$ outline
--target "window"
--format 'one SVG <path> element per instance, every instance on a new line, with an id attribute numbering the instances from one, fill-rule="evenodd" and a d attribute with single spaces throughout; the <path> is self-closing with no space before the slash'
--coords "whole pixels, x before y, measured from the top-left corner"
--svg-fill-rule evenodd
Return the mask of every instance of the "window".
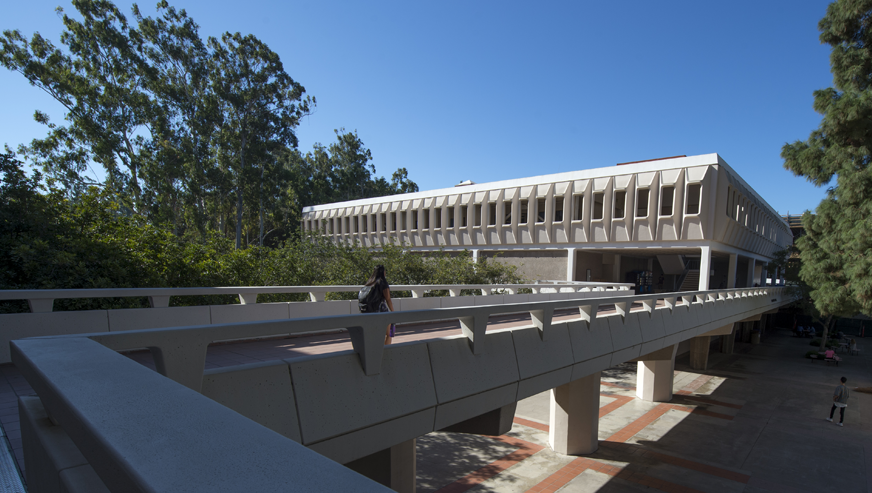
<path id="1" fill-rule="evenodd" d="M 348 234 L 350 231 L 350 218 L 348 217 L 343 217 L 342 220 L 342 226 L 343 230 L 341 231 L 345 234 Z"/>
<path id="2" fill-rule="evenodd" d="M 380 214 L 381 220 L 381 231 L 384 232 L 388 231 L 388 218 L 386 213 L 382 213 Z"/>
<path id="3" fill-rule="evenodd" d="M 536 222 L 541 223 L 545 222 L 545 199 L 540 197 L 537 201 L 537 215 Z"/>
<path id="4" fill-rule="evenodd" d="M 626 191 L 622 190 L 623 191 L 615 191 L 614 200 L 614 218 L 620 219 L 625 217 L 626 197 Z"/>
<path id="5" fill-rule="evenodd" d="M 731 203 L 730 199 L 731 195 L 731 187 L 728 186 L 727 200 L 726 209 L 726 214 L 729 218 L 730 215 Z"/>
<path id="6" fill-rule="evenodd" d="M 701 184 L 689 184 L 687 188 L 686 207 L 686 214 L 691 215 L 700 213 L 700 206 Z"/>
<path id="7" fill-rule="evenodd" d="M 648 215 L 649 189 L 645 188 L 646 189 L 638 189 L 637 191 L 636 212 L 635 217 L 640 218 L 647 217 Z"/>
<path id="8" fill-rule="evenodd" d="M 597 193 L 594 193 L 593 210 L 593 220 L 599 220 L 603 219 L 604 195 L 601 191 Z"/>
<path id="9" fill-rule="evenodd" d="M 422 212 L 423 218 L 423 229 L 425 230 L 429 230 L 430 228 L 430 210 L 425 208 Z"/>
<path id="10" fill-rule="evenodd" d="M 364 233 L 368 233 L 368 224 L 369 218 L 372 216 L 366 215 L 362 216 L 361 217 L 361 232 Z"/>
<path id="11" fill-rule="evenodd" d="M 674 186 L 665 186 L 661 188 L 661 197 L 660 216 L 672 216 L 673 212 Z"/>
<path id="12" fill-rule="evenodd" d="M 573 195 L 573 212 L 572 221 L 578 221 L 582 220 L 583 216 L 583 194 Z"/>
<path id="13" fill-rule="evenodd" d="M 406 213 L 405 211 L 401 211 L 396 214 L 397 220 L 398 222 L 397 227 L 399 231 L 405 231 L 407 228 Z"/>
<path id="14" fill-rule="evenodd" d="M 497 214 L 496 213 L 496 203 L 491 201 L 488 205 L 488 226 L 492 226 L 496 225 Z"/>
<path id="15" fill-rule="evenodd" d="M 451 228 L 455 227 L 455 208 L 453 207 L 449 207 L 448 210 L 448 217 L 449 227 Z"/>
<path id="16" fill-rule="evenodd" d="M 359 223 L 360 217 L 358 216 L 354 216 L 350 217 L 351 228 L 350 232 L 353 233 L 357 233 L 359 230 Z"/>
<path id="17" fill-rule="evenodd" d="M 562 222 L 563 220 L 564 197 L 555 197 L 555 203 L 554 222 Z"/>
<path id="18" fill-rule="evenodd" d="M 519 224 L 527 224 L 528 220 L 528 200 L 524 199 L 520 201 L 520 219 Z"/>
<path id="19" fill-rule="evenodd" d="M 475 216 L 474 219 L 474 226 L 479 227 L 481 226 L 482 222 L 482 205 L 480 204 L 475 204 L 474 211 Z"/>
<path id="20" fill-rule="evenodd" d="M 418 230 L 419 226 L 419 210 L 412 210 L 408 211 L 409 217 L 409 222 L 412 230 Z"/>
<path id="21" fill-rule="evenodd" d="M 461 227 L 467 227 L 468 223 L 468 206 L 462 206 L 461 209 Z"/>
<path id="22" fill-rule="evenodd" d="M 441 229 L 442 227 L 442 209 L 440 208 L 435 208 L 434 211 L 434 223 L 435 229 Z"/>
<path id="23" fill-rule="evenodd" d="M 398 230 L 397 216 L 397 212 L 392 212 L 390 213 L 389 230 L 393 232 L 394 232 Z"/>
<path id="24" fill-rule="evenodd" d="M 512 201 L 504 201 L 504 218 L 503 225 L 510 225 L 512 222 Z"/>

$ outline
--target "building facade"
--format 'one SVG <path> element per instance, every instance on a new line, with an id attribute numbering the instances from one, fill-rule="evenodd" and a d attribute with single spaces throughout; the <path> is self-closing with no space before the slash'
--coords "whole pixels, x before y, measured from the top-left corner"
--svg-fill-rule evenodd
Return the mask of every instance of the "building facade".
<path id="1" fill-rule="evenodd" d="M 706 154 L 509 180 L 307 207 L 303 210 L 302 228 L 307 231 L 320 231 L 338 242 L 356 242 L 373 248 L 393 241 L 416 251 L 469 251 L 473 257 L 497 257 L 498 261 L 516 265 L 528 279 L 621 282 L 650 278 L 650 290 L 663 291 L 752 286 L 780 273 L 767 273 L 764 267 L 774 253 L 792 244 L 792 235 L 786 222 L 717 154 Z"/>

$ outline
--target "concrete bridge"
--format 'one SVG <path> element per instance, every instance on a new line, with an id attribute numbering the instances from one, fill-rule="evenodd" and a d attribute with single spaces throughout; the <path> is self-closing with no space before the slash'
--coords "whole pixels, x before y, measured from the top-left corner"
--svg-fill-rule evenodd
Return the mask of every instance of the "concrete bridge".
<path id="1" fill-rule="evenodd" d="M 49 336 L 12 341 L 10 357 L 39 396 L 20 400 L 21 425 L 29 478 L 44 478 L 30 485 L 31 491 L 384 491 L 383 487 L 355 471 L 399 491 L 414 491 L 415 438 L 433 431 L 444 430 L 499 435 L 509 430 L 516 401 L 551 388 L 550 444 L 563 454 L 589 454 L 597 449 L 600 370 L 625 362 L 638 361 L 637 396 L 650 401 L 670 401 L 674 358 L 680 344 L 689 342 L 692 364 L 704 369 L 711 337 L 733 333 L 735 323 L 756 319 L 794 300 L 787 288 L 765 287 L 632 296 L 620 291 L 517 294 L 476 297 L 472 305 L 402 311 L 386 314 L 340 315 Z M 205 348 L 213 341 L 265 337 L 342 328 L 349 332 L 355 350 L 204 371 Z M 459 320 L 464 335 L 383 347 L 384 327 L 389 323 L 417 323 L 449 319 Z M 531 325 L 514 329 L 484 332 L 489 317 L 510 313 L 530 313 Z M 150 348 L 155 358 L 158 374 L 115 352 L 135 348 Z M 554 319 L 564 309 L 577 315 Z M 442 307 L 448 298 L 428 298 Z"/>

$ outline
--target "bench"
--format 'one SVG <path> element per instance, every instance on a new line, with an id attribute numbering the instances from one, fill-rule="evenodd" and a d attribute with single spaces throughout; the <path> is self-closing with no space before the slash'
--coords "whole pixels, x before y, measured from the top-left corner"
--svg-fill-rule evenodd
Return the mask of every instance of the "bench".
<path id="1" fill-rule="evenodd" d="M 813 354 L 809 356 L 813 361 L 817 359 L 822 359 L 828 364 L 835 362 L 837 366 L 843 360 L 839 356 L 833 353 L 831 357 L 827 357 L 826 352 L 821 352 L 816 355 Z"/>

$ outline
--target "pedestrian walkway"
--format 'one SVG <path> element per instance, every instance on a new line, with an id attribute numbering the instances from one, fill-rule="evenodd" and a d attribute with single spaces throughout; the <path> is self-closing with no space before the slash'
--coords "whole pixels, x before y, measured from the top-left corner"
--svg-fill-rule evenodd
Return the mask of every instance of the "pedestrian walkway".
<path id="1" fill-rule="evenodd" d="M 845 356 L 841 367 L 816 364 L 802 357 L 810 348 L 807 340 L 792 338 L 787 330 L 768 332 L 761 345 L 737 344 L 733 355 L 711 353 L 708 371 L 691 371 L 684 356 L 676 362 L 672 402 L 651 403 L 635 398 L 635 364 L 625 364 L 602 373 L 599 428 L 600 448 L 594 455 L 579 457 L 557 455 L 548 447 L 549 396 L 547 392 L 519 402 L 512 431 L 498 438 L 450 433 L 432 433 L 418 439 L 418 491 L 461 492 L 591 491 L 816 492 L 828 490 L 872 493 L 872 395 L 852 392 L 842 429 L 826 421 L 833 391 L 841 376 L 848 377 L 848 387 L 872 387 L 872 358 L 869 351 Z M 207 355 L 208 368 L 351 349 L 346 333 L 334 333 L 304 337 L 210 345 Z M 13 366 L 0 366 L 0 423 L 7 443 L 23 471 L 24 467 L 17 411 L 17 396 L 34 392 Z M 396 343 L 461 333 L 456 322 L 400 327 Z M 530 322 L 526 316 L 512 316 L 492 320 L 489 330 Z M 154 365 L 147 351 L 127 354 L 146 365 Z"/>

